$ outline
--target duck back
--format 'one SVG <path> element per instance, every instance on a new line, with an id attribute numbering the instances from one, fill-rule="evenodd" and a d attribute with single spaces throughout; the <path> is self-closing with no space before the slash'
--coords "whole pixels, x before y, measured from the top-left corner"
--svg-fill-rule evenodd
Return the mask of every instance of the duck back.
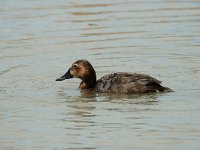
<path id="1" fill-rule="evenodd" d="M 119 72 L 107 75 L 106 75 L 97 80 L 96 86 L 96 90 L 97 92 L 112 93 L 119 93 L 123 94 L 138 93 L 158 92 L 171 92 L 172 90 L 166 87 L 161 86 L 161 81 L 158 80 L 148 75 L 142 74 L 132 73 Z"/>

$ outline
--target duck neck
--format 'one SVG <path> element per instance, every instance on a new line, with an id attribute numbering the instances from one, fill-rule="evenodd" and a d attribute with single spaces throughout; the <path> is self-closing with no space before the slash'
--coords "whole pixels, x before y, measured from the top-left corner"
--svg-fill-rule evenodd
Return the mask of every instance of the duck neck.
<path id="1" fill-rule="evenodd" d="M 86 79 L 85 78 L 82 82 L 85 84 L 86 88 L 87 89 L 91 89 L 95 87 L 96 83 L 96 74 L 95 76 L 91 76 Z"/>
<path id="2" fill-rule="evenodd" d="M 82 78 L 82 82 L 81 82 L 79 87 L 82 89 L 90 89 L 95 88 L 96 84 L 96 74 L 94 70 L 92 73 L 90 71 L 90 75 L 89 73 L 86 77 Z"/>

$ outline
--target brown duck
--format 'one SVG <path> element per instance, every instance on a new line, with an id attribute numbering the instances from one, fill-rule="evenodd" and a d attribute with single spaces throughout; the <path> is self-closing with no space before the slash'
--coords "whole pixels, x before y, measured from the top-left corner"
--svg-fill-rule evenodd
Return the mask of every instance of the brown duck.
<path id="1" fill-rule="evenodd" d="M 82 80 L 79 87 L 81 89 L 92 89 L 98 91 L 96 92 L 111 93 L 116 93 L 125 94 L 138 93 L 159 92 L 172 92 L 173 90 L 169 89 L 171 88 L 161 86 L 161 81 L 158 80 L 148 75 L 135 73 L 118 72 L 116 73 L 106 75 L 102 77 L 98 80 L 96 80 L 96 73 L 92 65 L 86 60 L 79 60 L 75 62 L 74 62 L 69 69 L 64 75 L 59 78 L 56 79 L 56 81 L 62 81 L 66 79 L 74 78 L 78 78 Z"/>

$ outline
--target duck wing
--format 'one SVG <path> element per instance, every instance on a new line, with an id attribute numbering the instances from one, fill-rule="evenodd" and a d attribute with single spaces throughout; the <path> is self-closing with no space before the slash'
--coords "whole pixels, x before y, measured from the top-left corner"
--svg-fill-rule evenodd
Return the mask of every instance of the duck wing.
<path id="1" fill-rule="evenodd" d="M 97 81 L 96 87 L 96 91 L 100 92 L 109 93 L 123 93 L 127 94 L 132 93 L 138 93 L 157 92 L 163 92 L 171 89 L 164 87 L 160 85 L 161 83 L 162 82 L 148 75 L 143 74 L 131 73 L 118 72 L 112 74 L 106 75 L 102 77 L 98 80 Z"/>

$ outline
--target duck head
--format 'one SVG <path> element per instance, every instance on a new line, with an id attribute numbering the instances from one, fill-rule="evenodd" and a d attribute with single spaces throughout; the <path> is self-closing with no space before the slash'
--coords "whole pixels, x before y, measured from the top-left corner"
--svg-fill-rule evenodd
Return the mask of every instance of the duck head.
<path id="1" fill-rule="evenodd" d="M 94 69 L 92 65 L 86 60 L 79 60 L 75 62 L 74 62 L 65 74 L 59 78 L 56 79 L 56 81 L 62 81 L 66 79 L 74 78 L 78 78 L 82 80 L 82 81 L 79 87 L 82 89 L 89 89 L 95 87 L 96 83 L 96 74 Z"/>

